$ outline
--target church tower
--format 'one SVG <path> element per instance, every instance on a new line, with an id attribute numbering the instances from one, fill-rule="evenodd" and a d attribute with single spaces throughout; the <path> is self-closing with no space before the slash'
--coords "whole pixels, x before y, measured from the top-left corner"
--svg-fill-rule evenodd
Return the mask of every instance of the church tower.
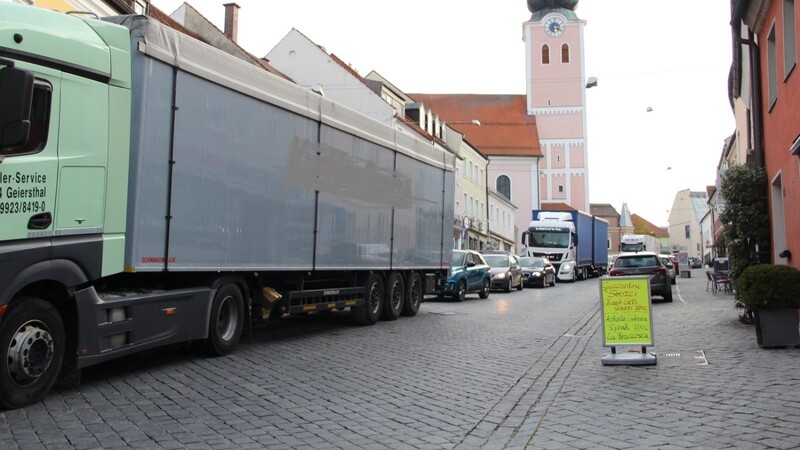
<path id="1" fill-rule="evenodd" d="M 531 18 L 523 24 L 523 38 L 526 50 L 526 78 L 527 114 L 535 116 L 543 155 L 539 172 L 539 190 L 542 207 L 546 209 L 547 203 L 564 203 L 583 211 L 589 212 L 587 131 L 586 116 L 586 80 L 584 64 L 584 29 L 586 22 L 578 18 L 574 11 L 579 0 L 527 0 L 528 8 L 532 14 Z"/>

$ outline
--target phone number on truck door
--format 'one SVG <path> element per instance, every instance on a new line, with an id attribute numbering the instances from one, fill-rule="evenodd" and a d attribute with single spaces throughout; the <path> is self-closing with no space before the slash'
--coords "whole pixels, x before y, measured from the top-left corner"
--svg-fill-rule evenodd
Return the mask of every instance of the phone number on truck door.
<path id="1" fill-rule="evenodd" d="M 11 201 L 9 202 L 0 202 L 0 214 L 9 214 L 32 213 L 45 212 L 45 201 Z"/>

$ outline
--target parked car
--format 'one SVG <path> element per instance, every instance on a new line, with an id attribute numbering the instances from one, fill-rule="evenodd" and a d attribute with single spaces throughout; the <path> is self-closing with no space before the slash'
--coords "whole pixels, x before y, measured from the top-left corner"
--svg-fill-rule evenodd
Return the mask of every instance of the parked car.
<path id="1" fill-rule="evenodd" d="M 679 259 L 676 255 L 671 255 L 672 262 L 675 270 L 676 274 L 680 274 L 680 270 Z"/>
<path id="2" fill-rule="evenodd" d="M 539 286 L 543 288 L 550 286 L 555 286 L 556 282 L 556 271 L 554 267 L 547 258 L 541 257 L 520 257 L 520 264 L 523 274 L 524 286 Z"/>
<path id="3" fill-rule="evenodd" d="M 482 255 L 491 268 L 491 288 L 496 289 L 500 289 L 510 293 L 513 287 L 519 290 L 523 290 L 523 278 L 522 269 L 519 263 L 519 257 L 513 253 L 505 252 L 494 252 Z"/>
<path id="4" fill-rule="evenodd" d="M 690 267 L 693 268 L 702 268 L 703 266 L 703 261 L 698 257 L 691 257 L 690 260 Z"/>
<path id="5" fill-rule="evenodd" d="M 667 268 L 658 255 L 652 252 L 638 252 L 640 253 L 620 254 L 617 259 L 612 270 L 609 273 L 610 276 L 622 276 L 645 275 L 650 276 L 650 288 L 651 296 L 659 296 L 669 302 L 673 302 L 673 297 L 671 283 Z"/>
<path id="6" fill-rule="evenodd" d="M 671 255 L 658 255 L 661 259 L 663 264 L 667 267 L 668 274 L 671 280 L 671 284 L 674 285 L 678 282 L 676 281 L 678 273 L 677 271 Z"/>
<path id="7" fill-rule="evenodd" d="M 480 298 L 485 299 L 489 297 L 491 282 L 491 276 L 490 267 L 479 252 L 471 250 L 454 250 L 452 254 L 450 271 L 450 275 L 444 285 L 443 291 L 439 292 L 439 297 L 449 296 L 458 301 L 463 301 L 467 293 L 478 292 Z"/>

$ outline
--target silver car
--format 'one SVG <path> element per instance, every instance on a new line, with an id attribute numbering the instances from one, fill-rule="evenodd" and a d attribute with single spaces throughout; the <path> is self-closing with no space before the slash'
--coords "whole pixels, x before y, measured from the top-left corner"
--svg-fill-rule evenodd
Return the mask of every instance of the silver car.
<path id="1" fill-rule="evenodd" d="M 659 255 L 659 257 L 667 268 L 667 271 L 671 281 L 671 284 L 674 285 L 676 284 L 677 274 L 675 267 L 673 263 L 671 255 Z"/>

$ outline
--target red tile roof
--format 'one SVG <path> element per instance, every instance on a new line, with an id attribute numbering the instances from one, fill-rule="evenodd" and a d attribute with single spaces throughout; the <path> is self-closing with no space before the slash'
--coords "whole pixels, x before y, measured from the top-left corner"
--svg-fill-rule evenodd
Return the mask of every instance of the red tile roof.
<path id="1" fill-rule="evenodd" d="M 669 233 L 665 230 L 648 221 L 637 214 L 633 214 L 631 218 L 635 228 L 637 229 L 642 229 L 647 231 L 647 233 L 658 238 L 669 238 Z"/>
<path id="2" fill-rule="evenodd" d="M 542 203 L 540 209 L 544 210 L 565 211 L 575 211 L 576 209 L 568 204 L 562 203 Z"/>
<path id="3" fill-rule="evenodd" d="M 454 129 L 464 134 L 471 143 L 486 156 L 516 156 L 539 157 L 543 156 L 539 140 L 535 117 L 527 114 L 525 95 L 442 94 L 408 94 L 411 98 L 422 104 Z M 470 122 L 475 119 L 481 122 L 480 126 L 471 125 Z"/>

